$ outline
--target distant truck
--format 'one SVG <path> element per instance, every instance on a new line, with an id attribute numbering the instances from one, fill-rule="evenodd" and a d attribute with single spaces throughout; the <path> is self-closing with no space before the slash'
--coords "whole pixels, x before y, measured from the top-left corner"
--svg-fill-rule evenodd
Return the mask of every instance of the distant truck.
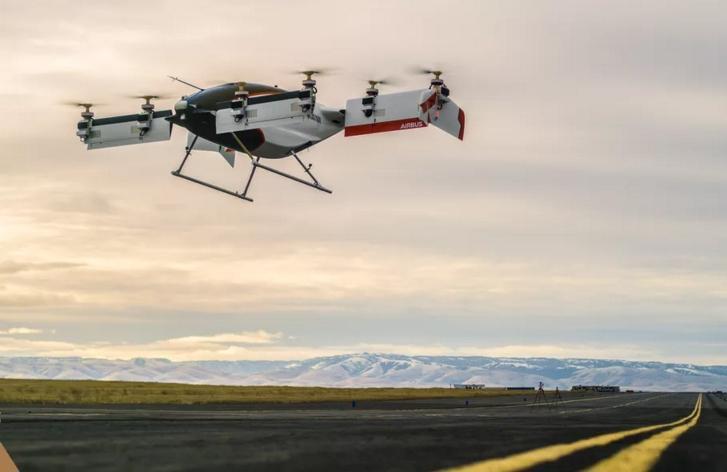
<path id="1" fill-rule="evenodd" d="M 576 385 L 571 387 L 571 391 L 576 392 L 588 392 L 611 393 L 616 393 L 620 392 L 620 386 L 613 386 L 591 385 Z"/>
<path id="2" fill-rule="evenodd" d="M 511 391 L 534 391 L 535 389 L 535 387 L 524 387 L 515 386 L 511 387 L 506 387 L 506 390 Z"/>
<path id="3" fill-rule="evenodd" d="M 485 384 L 453 384 L 453 388 L 457 389 L 474 390 L 481 390 L 485 389 Z"/>

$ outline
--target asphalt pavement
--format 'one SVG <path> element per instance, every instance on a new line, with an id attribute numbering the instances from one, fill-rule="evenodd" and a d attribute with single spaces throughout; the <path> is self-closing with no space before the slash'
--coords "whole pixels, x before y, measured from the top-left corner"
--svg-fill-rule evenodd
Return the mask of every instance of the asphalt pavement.
<path id="1" fill-rule="evenodd" d="M 595 466 L 608 471 L 616 461 L 652 459 L 643 470 L 672 471 L 697 470 L 727 471 L 727 400 L 717 395 L 690 393 L 621 393 L 580 398 L 566 395 L 563 401 L 534 404 L 532 396 L 404 401 L 346 403 L 275 405 L 271 404 L 164 407 L 157 406 L 55 407 L 0 405 L 0 441 L 21 471 L 86 470 L 196 470 L 295 471 L 322 470 L 367 471 L 423 471 L 462 467 L 466 470 L 580 470 Z"/>

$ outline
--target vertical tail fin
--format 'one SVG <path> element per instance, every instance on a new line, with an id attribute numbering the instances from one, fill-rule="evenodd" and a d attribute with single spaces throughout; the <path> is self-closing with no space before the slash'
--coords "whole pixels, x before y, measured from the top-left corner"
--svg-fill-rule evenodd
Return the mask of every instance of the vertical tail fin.
<path id="1" fill-rule="evenodd" d="M 213 151 L 219 153 L 232 168 L 235 164 L 235 151 L 200 137 L 198 137 L 194 145 L 194 150 L 205 151 Z M 191 146 L 195 136 L 194 134 L 188 132 L 187 147 Z"/>

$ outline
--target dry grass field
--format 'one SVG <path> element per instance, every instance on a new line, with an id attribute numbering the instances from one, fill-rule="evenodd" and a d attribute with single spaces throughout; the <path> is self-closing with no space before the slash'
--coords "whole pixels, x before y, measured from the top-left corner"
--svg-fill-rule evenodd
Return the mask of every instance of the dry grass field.
<path id="1" fill-rule="evenodd" d="M 523 395 L 523 392 L 509 391 L 502 389 L 468 390 L 458 390 L 446 388 L 335 388 L 267 386 L 220 386 L 140 382 L 7 379 L 0 379 L 0 404 L 203 404 L 226 403 L 280 403 L 388 400 L 454 398 L 473 398 L 498 395 Z"/>

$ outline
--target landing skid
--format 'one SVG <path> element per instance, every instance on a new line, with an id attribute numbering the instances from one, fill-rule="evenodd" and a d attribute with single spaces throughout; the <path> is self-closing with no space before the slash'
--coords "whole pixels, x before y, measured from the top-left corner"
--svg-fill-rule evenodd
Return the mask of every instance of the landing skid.
<path id="1" fill-rule="evenodd" d="M 249 190 L 257 169 L 259 168 L 267 171 L 324 192 L 331 194 L 332 191 L 321 185 L 310 170 L 313 164 L 305 165 L 293 149 L 288 156 L 293 156 L 311 180 L 306 180 L 284 172 L 264 164 L 260 163 L 260 157 L 253 156 L 236 135 L 232 133 L 233 136 L 249 157 L 252 167 L 244 188 L 242 192 L 226 189 L 181 173 L 192 151 L 197 140 L 197 136 L 195 136 L 192 142 L 186 149 L 185 155 L 178 169 L 171 172 L 172 175 L 206 187 L 246 201 L 253 202 L 253 199 L 247 196 Z"/>

